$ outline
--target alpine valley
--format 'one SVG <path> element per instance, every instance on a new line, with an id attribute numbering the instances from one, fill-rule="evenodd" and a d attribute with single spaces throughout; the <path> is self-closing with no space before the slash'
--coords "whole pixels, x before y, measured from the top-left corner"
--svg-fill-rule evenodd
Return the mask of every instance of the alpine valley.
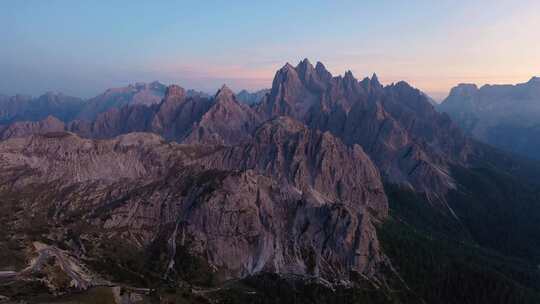
<path id="1" fill-rule="evenodd" d="M 252 93 L 243 91 L 237 96 L 225 85 L 214 95 L 156 82 L 113 89 L 87 100 L 50 92 L 38 98 L 0 95 L 0 301 L 35 303 L 458 303 L 540 303 L 540 162 L 517 156 L 473 139 L 469 134 L 492 134 L 479 123 L 463 131 L 446 113 L 438 112 L 427 95 L 403 81 L 383 86 L 375 75 L 358 81 L 350 71 L 335 77 L 318 61 L 314 67 L 306 58 L 295 66 L 288 63 L 276 72 L 270 89 Z M 460 85 L 443 104 L 450 107 L 454 99 L 491 94 L 489 90 Z"/>

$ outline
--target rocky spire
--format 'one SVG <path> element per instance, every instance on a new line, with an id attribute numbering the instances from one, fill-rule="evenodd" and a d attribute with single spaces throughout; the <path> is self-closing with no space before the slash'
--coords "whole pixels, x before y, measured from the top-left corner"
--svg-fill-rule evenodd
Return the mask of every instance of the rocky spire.
<path id="1" fill-rule="evenodd" d="M 344 75 L 344 79 L 346 82 L 351 81 L 357 81 L 357 80 L 354 76 L 351 70 L 347 70 L 349 71 L 346 71 Z"/>
<path id="2" fill-rule="evenodd" d="M 314 74 L 315 74 L 315 69 L 311 63 L 306 57 L 305 59 L 300 62 L 295 69 L 298 73 L 301 78 L 305 81 Z"/>
<path id="3" fill-rule="evenodd" d="M 234 98 L 234 94 L 233 92 L 229 87 L 224 84 L 223 84 L 216 94 L 215 99 L 218 100 L 228 99 L 232 99 Z"/>
<path id="4" fill-rule="evenodd" d="M 274 77 L 271 90 L 271 94 L 276 95 L 285 87 L 296 87 L 301 86 L 301 81 L 298 74 L 296 69 L 289 63 L 286 63 L 282 68 L 277 71 Z"/>
<path id="5" fill-rule="evenodd" d="M 373 73 L 372 77 L 371 78 L 371 85 L 375 87 L 382 87 L 381 83 L 380 83 L 376 74 L 377 73 Z"/>
<path id="6" fill-rule="evenodd" d="M 321 80 L 327 81 L 331 80 L 333 76 L 332 75 L 321 62 L 317 62 L 315 68 L 317 74 Z"/>

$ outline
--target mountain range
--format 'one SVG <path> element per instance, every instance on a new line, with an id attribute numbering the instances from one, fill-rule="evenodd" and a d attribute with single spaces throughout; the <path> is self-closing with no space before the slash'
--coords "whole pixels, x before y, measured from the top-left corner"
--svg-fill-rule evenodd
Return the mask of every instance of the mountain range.
<path id="1" fill-rule="evenodd" d="M 312 65 L 306 58 L 295 66 L 288 63 L 276 72 L 270 90 L 236 95 L 225 85 L 213 96 L 186 90 L 177 85 L 143 84 L 108 91 L 87 101 L 50 97 L 47 104 L 60 106 L 34 112 L 22 108 L 37 102 L 19 97 L 2 99 L 0 106 L 4 124 L 0 131 L 0 220 L 6 224 L 0 235 L 0 295 L 29 301 L 36 297 L 61 296 L 79 290 L 95 291 L 98 286 L 115 286 L 123 290 L 114 294 L 128 304 L 136 300 L 186 303 L 538 303 L 540 299 L 540 225 L 540 163 L 510 154 L 471 138 L 448 114 L 439 112 L 425 93 L 402 81 L 384 86 L 375 75 L 359 80 L 350 72 L 334 77 L 321 62 Z M 472 86 L 459 86 L 441 106 L 464 94 L 474 95 Z M 78 105 L 72 113 L 64 105 Z"/>
<path id="2" fill-rule="evenodd" d="M 505 150 L 527 157 L 536 159 L 540 159 L 540 77 L 533 77 L 528 82 L 515 85 L 486 85 L 479 88 L 473 84 L 461 84 L 452 89 L 449 96 L 437 107 L 440 111 L 448 113 L 456 123 L 460 125 L 466 133 L 482 141 Z"/>

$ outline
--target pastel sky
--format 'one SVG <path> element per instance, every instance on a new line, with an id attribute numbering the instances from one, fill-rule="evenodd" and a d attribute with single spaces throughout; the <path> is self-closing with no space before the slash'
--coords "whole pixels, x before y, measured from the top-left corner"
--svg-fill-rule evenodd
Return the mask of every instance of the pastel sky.
<path id="1" fill-rule="evenodd" d="M 483 84 L 524 82 L 534 75 L 540 75 L 540 0 L 503 1 L 411 0 L 379 1 L 280 1 L 136 1 L 0 0 L 0 93 L 11 95 L 18 93 L 36 95 L 49 91 L 60 91 L 71 95 L 87 97 L 97 94 L 107 88 L 121 86 L 134 82 L 159 80 L 165 83 L 177 83 L 184 87 L 212 92 L 225 82 L 235 90 L 268 88 L 276 70 L 286 62 L 296 63 L 307 56 L 313 63 L 321 60 L 332 73 L 339 74 L 350 69 L 359 79 L 376 72 L 383 83 L 405 80 L 437 98 L 443 98 L 452 86 L 463 81 Z"/>

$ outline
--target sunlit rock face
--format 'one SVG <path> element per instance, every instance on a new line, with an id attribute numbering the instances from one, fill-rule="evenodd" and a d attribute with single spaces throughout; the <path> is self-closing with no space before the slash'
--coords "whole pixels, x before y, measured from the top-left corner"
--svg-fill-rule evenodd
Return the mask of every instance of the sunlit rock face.
<path id="1" fill-rule="evenodd" d="M 159 236 L 175 242 L 190 244 L 190 250 L 206 259 L 215 270 L 225 278 L 238 278 L 263 271 L 290 274 L 317 276 L 333 282 L 348 280 L 352 272 L 375 278 L 380 275 L 377 270 L 387 262 L 379 247 L 373 224 L 386 217 L 388 206 L 378 171 L 359 146 L 347 147 L 332 135 L 309 130 L 302 124 L 289 118 L 279 118 L 260 127 L 251 143 L 234 146 L 191 145 L 170 143 L 152 133 L 133 133 L 106 140 L 83 139 L 72 133 L 60 132 L 9 139 L 0 143 L 1 191 L 3 196 L 18 192 L 17 199 L 21 212 L 28 213 L 26 218 L 46 217 L 50 234 L 64 233 L 83 223 L 94 227 L 106 235 L 123 238 L 143 250 Z M 283 146 L 276 154 L 270 152 L 270 146 Z M 92 240 L 92 235 L 83 232 L 79 237 Z M 174 260 L 174 250 L 163 253 Z M 15 221 L 20 215 L 14 214 L 9 220 Z M 236 163 L 244 158 L 246 162 Z"/>

